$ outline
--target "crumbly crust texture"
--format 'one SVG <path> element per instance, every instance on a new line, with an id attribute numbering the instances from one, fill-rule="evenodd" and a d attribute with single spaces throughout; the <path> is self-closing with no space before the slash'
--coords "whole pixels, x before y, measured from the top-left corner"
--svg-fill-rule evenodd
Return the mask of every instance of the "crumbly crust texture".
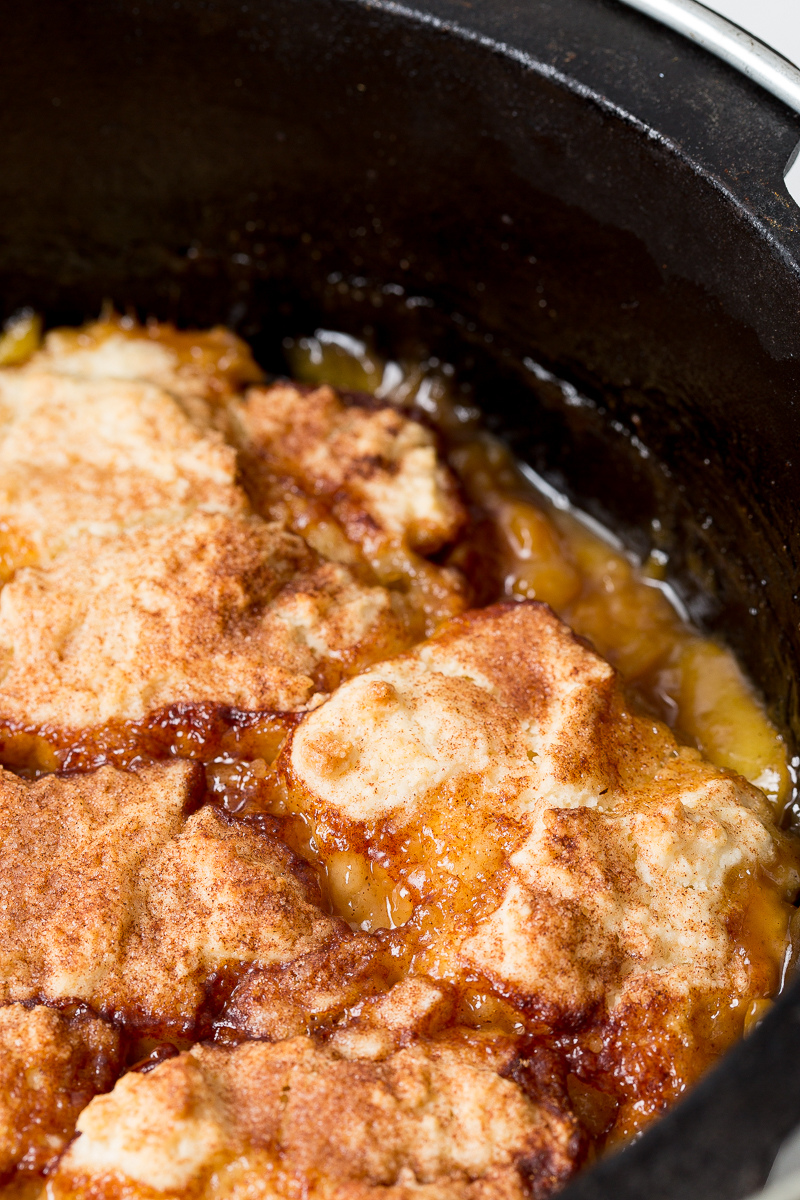
<path id="1" fill-rule="evenodd" d="M 54 1197 L 102 1195 L 200 1197 L 245 1194 L 292 1196 L 299 1189 L 309 1196 L 352 1197 L 424 1195 L 448 1200 L 466 1197 L 522 1198 L 524 1164 L 534 1163 L 551 1187 L 570 1173 L 575 1126 L 569 1117 L 528 1099 L 514 1083 L 501 1077 L 486 1050 L 419 1042 L 398 1051 L 378 1063 L 343 1059 L 303 1037 L 272 1045 L 254 1041 L 232 1050 L 200 1046 L 144 1075 L 126 1075 L 109 1097 L 95 1099 L 78 1120 L 81 1136 L 62 1161 L 50 1185 Z"/>
<path id="2" fill-rule="evenodd" d="M 179 331 L 168 323 L 149 322 L 144 328 L 130 318 L 111 317 L 77 329 L 56 329 L 47 334 L 42 348 L 29 361 L 25 369 L 36 370 L 42 369 L 72 377 L 97 380 L 114 379 L 147 382 L 168 391 L 201 423 L 216 422 L 225 403 L 245 385 L 259 382 L 264 378 L 246 344 L 228 329 L 221 326 L 202 331 Z"/>
<path id="3" fill-rule="evenodd" d="M 75 377 L 28 369 L 0 371 L 0 508 L 8 554 L 7 570 L 37 562 L 45 565 L 83 534 L 110 538 L 134 527 L 178 521 L 196 511 L 234 514 L 247 511 L 247 499 L 236 481 L 236 454 L 216 430 L 197 427 L 170 393 L 138 380 Z"/>
<path id="4" fill-rule="evenodd" d="M 238 980 L 216 1021 L 216 1035 L 223 1040 L 251 1037 L 276 1041 L 329 1028 L 349 1011 L 357 1012 L 375 996 L 382 997 L 392 976 L 390 951 L 379 938 L 349 932 L 319 949 L 297 957 L 292 962 L 278 963 L 266 969 L 256 967 L 248 971 Z"/>
<path id="5" fill-rule="evenodd" d="M 628 711 L 613 670 L 540 603 L 499 605 L 456 620 L 442 635 L 395 661 L 382 663 L 344 685 L 294 732 L 277 765 L 291 803 L 325 830 L 366 854 L 378 854 L 395 884 L 402 881 L 415 897 L 422 966 L 434 962 L 445 978 L 476 971 L 529 1014 L 556 1028 L 634 1011 L 662 1028 L 665 1047 L 680 1036 L 696 1043 L 697 1011 L 723 995 L 745 1003 L 772 990 L 782 936 L 782 899 L 796 884 L 796 868 L 762 795 L 745 781 L 701 762 L 696 752 L 680 750 L 667 728 Z M 759 896 L 771 898 L 778 938 L 767 947 L 747 942 L 747 913 Z M 421 915 L 435 906 L 438 916 L 432 932 Z"/>
<path id="6" fill-rule="evenodd" d="M 22 1182 L 18 1176 L 33 1177 L 58 1158 L 73 1137 L 77 1117 L 94 1095 L 111 1089 L 120 1066 L 120 1035 L 115 1028 L 83 1011 L 70 1018 L 41 1004 L 31 1008 L 13 1004 L 0 1008 L 0 1179 Z"/>
<path id="7" fill-rule="evenodd" d="M 388 405 L 371 409 L 357 404 L 346 406 L 329 386 L 305 392 L 293 385 L 281 383 L 268 388 L 251 388 L 245 399 L 230 405 L 234 435 L 244 450 L 261 455 L 265 469 L 277 476 L 297 480 L 309 495 L 327 499 L 351 540 L 366 547 L 387 537 L 400 540 L 413 550 L 430 554 L 455 537 L 466 518 L 448 469 L 438 461 L 433 433 Z"/>
<path id="8" fill-rule="evenodd" d="M 77 730 L 115 720 L 135 721 L 168 704 L 211 702 L 247 710 L 302 710 L 315 692 L 335 685 L 341 677 L 409 643 L 402 600 L 381 587 L 360 584 L 345 566 L 321 561 L 298 536 L 253 517 L 195 514 L 180 523 L 134 530 L 113 539 L 84 539 L 48 569 L 25 568 L 0 593 L 0 717 L 11 722 Z"/>
<path id="9" fill-rule="evenodd" d="M 283 382 L 267 388 L 251 388 L 243 399 L 230 400 L 226 410 L 229 435 L 239 448 L 243 480 L 256 510 L 266 518 L 285 522 L 327 559 L 356 567 L 374 580 L 404 593 L 417 622 L 417 640 L 436 631 L 445 620 L 465 610 L 469 588 L 460 572 L 425 558 L 457 537 L 467 519 L 452 473 L 439 458 L 432 432 L 386 403 L 370 402 L 364 396 L 346 402 L 329 387 L 310 389 Z"/>
<path id="10" fill-rule="evenodd" d="M 0 995 L 3 1002 L 44 999 L 52 1003 L 80 1001 L 134 1029 L 158 1036 L 191 1036 L 211 984 L 223 971 L 290 960 L 338 939 L 339 923 L 320 912 L 318 892 L 285 845 L 246 825 L 233 823 L 207 805 L 187 816 L 197 797 L 201 774 L 193 764 L 180 762 L 150 766 L 135 774 L 106 767 L 93 774 L 63 778 L 50 776 L 31 783 L 0 772 L 0 835 L 5 850 L 0 868 Z"/>
<path id="11" fill-rule="evenodd" d="M 634 1132 L 684 1090 L 742 1032 L 744 1019 L 776 991 L 799 860 L 758 790 L 677 743 L 665 727 L 631 710 L 611 666 L 538 602 L 467 611 L 467 581 L 450 563 L 478 553 L 479 522 L 463 537 L 467 515 L 431 430 L 387 403 L 279 382 L 267 388 L 244 343 L 222 328 L 198 333 L 111 316 L 83 329 L 54 331 L 27 364 L 0 370 L 0 756 L 0 816 L 0 1194 L 9 1199 L 188 1200 L 545 1200 L 595 1151 Z"/>

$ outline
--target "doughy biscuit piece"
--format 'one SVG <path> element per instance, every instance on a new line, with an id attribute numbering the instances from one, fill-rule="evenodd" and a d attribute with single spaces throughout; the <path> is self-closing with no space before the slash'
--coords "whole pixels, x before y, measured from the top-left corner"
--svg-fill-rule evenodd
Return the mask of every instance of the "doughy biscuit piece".
<path id="1" fill-rule="evenodd" d="M 124 1076 L 110 1096 L 96 1099 L 78 1120 L 81 1134 L 60 1163 L 50 1185 L 54 1200 L 78 1195 L 143 1197 L 166 1192 L 170 1197 L 293 1196 L 357 1198 L 426 1196 L 431 1200 L 490 1197 L 524 1200 L 526 1173 L 536 1169 L 534 1196 L 543 1196 L 572 1173 L 577 1144 L 572 1120 L 548 1106 L 531 1102 L 515 1084 L 497 1074 L 489 1045 L 482 1052 L 455 1044 L 417 1043 L 379 1062 L 341 1059 L 303 1037 L 272 1045 L 252 1041 L 233 1049 L 199 1046 L 143 1075 Z"/>
<path id="2" fill-rule="evenodd" d="M 476 972 L 534 1017 L 554 1025 L 633 1009 L 697 1045 L 697 1013 L 723 995 L 743 1013 L 749 1000 L 774 991 L 786 942 L 787 904 L 797 886 L 797 856 L 775 827 L 765 798 L 744 780 L 703 763 L 696 751 L 681 750 L 665 726 L 629 713 L 611 668 L 541 604 L 499 605 L 455 620 L 441 635 L 395 661 L 382 663 L 344 685 L 297 728 L 277 763 L 289 805 L 312 818 L 323 858 L 346 839 L 354 854 L 370 854 L 415 903 L 405 936 L 418 941 L 416 968 L 453 978 Z"/>
<path id="3" fill-rule="evenodd" d="M 76 1117 L 95 1095 L 111 1089 L 120 1067 L 119 1033 L 104 1021 L 82 1012 L 70 1019 L 40 1004 L 30 1009 L 14 1003 L 0 1009 L 0 1179 L 17 1184 L 37 1175 L 64 1150 L 74 1133 Z"/>
<path id="4" fill-rule="evenodd" d="M 242 1036 L 278 1041 L 329 1026 L 348 1008 L 362 1003 L 374 995 L 384 992 L 393 976 L 390 950 L 368 934 L 350 934 L 328 946 L 267 969 L 253 968 L 237 983 L 216 1024 L 216 1038 L 241 1040 Z"/>
<path id="5" fill-rule="evenodd" d="M 380 1061 L 395 1050 L 412 1042 L 418 1037 L 436 1032 L 452 1017 L 454 1005 L 448 985 L 423 976 L 411 975 L 402 980 L 384 994 L 374 998 L 368 998 L 359 1006 L 358 1017 L 333 1031 L 329 1044 L 343 1058 Z"/>
<path id="6" fill-rule="evenodd" d="M 246 496 L 236 484 L 236 454 L 217 431 L 196 427 L 172 395 L 147 383 L 114 379 L 73 377 L 29 369 L 0 371 L 0 578 L 9 577 L 17 566 L 48 562 L 84 532 L 108 538 L 134 526 L 180 520 L 195 511 L 239 513 L 248 511 Z"/>
<path id="7" fill-rule="evenodd" d="M 259 519 L 196 514 L 182 523 L 133 531 L 111 540 L 83 539 L 49 569 L 23 569 L 0 593 L 0 718 L 6 722 L 73 730 L 110 721 L 135 721 L 169 704 L 209 702 L 249 710 L 295 710 L 304 707 L 316 690 L 326 690 L 365 664 L 409 644 L 403 600 L 383 588 L 358 585 L 346 567 L 320 562 L 301 539 Z"/>
<path id="8" fill-rule="evenodd" d="M 403 591 L 417 617 L 418 637 L 428 635 L 466 606 L 467 583 L 459 571 L 435 564 L 423 558 L 457 535 L 466 519 L 451 472 L 437 457 L 434 438 L 428 430 L 393 409 L 347 405 L 327 386 L 310 392 L 286 383 L 263 389 L 251 389 L 244 400 L 234 400 L 228 405 L 229 435 L 239 446 L 243 481 L 254 507 L 263 517 L 287 523 L 327 559 L 351 565 L 389 587 Z"/>
<path id="9" fill-rule="evenodd" d="M 254 361 L 248 346 L 228 329 L 218 326 L 208 330 L 177 331 L 170 323 L 149 322 L 143 327 L 130 318 L 113 315 L 79 328 L 58 328 L 47 334 L 42 349 L 31 358 L 25 369 L 49 371 L 86 379 L 138 380 L 153 383 L 179 397 L 186 408 L 199 418 L 212 419 L 219 403 L 246 384 L 260 382 L 264 375 Z"/>
<path id="10" fill-rule="evenodd" d="M 200 770 L 187 762 L 174 762 L 127 773 L 106 767 L 90 775 L 42 778 L 32 784 L 0 771 L 0 1000 L 79 1000 L 140 1030 L 160 1036 L 190 1032 L 205 1001 L 207 989 L 223 971 L 292 960 L 339 938 L 339 924 L 319 911 L 316 891 L 285 846 L 206 807 L 188 817 Z"/>
<path id="11" fill-rule="evenodd" d="M 455 537 L 466 518 L 450 471 L 438 460 L 433 433 L 391 407 L 369 409 L 356 405 L 346 406 L 331 388 L 324 386 L 310 392 L 283 383 L 262 389 L 254 388 L 230 407 L 235 437 L 245 450 L 261 454 L 267 471 L 296 480 L 308 495 L 327 499 L 351 541 L 368 546 L 386 535 L 421 553 L 431 553 Z"/>

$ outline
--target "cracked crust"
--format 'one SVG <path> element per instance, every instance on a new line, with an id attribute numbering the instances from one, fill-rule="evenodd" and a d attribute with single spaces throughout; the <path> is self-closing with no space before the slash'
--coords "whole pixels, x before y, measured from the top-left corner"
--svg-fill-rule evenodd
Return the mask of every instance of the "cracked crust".
<path id="1" fill-rule="evenodd" d="M 397 539 L 418 553 L 430 554 L 454 538 L 466 519 L 449 468 L 439 462 L 433 433 L 391 407 L 367 408 L 356 405 L 348 406 L 327 386 L 309 392 L 281 382 L 269 388 L 251 388 L 245 399 L 230 406 L 235 439 L 246 451 L 261 455 L 265 469 L 277 476 L 295 479 L 308 495 L 325 499 L 352 542 L 368 547 L 383 537 Z"/>
<path id="2" fill-rule="evenodd" d="M 170 394 L 149 384 L 121 379 L 78 378 L 28 369 L 0 371 L 0 565 L 6 578 L 19 566 L 48 563 L 84 533 L 110 538 L 138 525 L 155 525 L 182 519 L 196 511 L 236 514 L 248 511 L 247 499 L 236 483 L 237 466 L 235 452 L 214 429 L 198 428 Z"/>
<path id="3" fill-rule="evenodd" d="M 342 1058 L 302 1037 L 272 1045 L 253 1041 L 233 1049 L 199 1046 L 144 1075 L 126 1075 L 108 1097 L 95 1100 L 79 1118 L 80 1138 L 72 1145 L 49 1184 L 55 1200 L 78 1195 L 96 1197 L 152 1197 L 153 1191 L 200 1199 L 234 1194 L 292 1196 L 298 1187 L 309 1197 L 359 1198 L 422 1195 L 438 1200 L 479 1199 L 524 1200 L 526 1166 L 536 1163 L 538 1187 L 563 1182 L 572 1173 L 577 1146 L 574 1121 L 553 1107 L 530 1100 L 515 1083 L 497 1074 L 498 1058 L 510 1057 L 502 1048 L 417 1042 L 377 1062 Z"/>
<path id="4" fill-rule="evenodd" d="M 402 599 L 382 588 L 359 585 L 346 567 L 320 561 L 300 538 L 262 520 L 197 514 L 178 524 L 134 531 L 111 540 L 84 539 L 49 569 L 24 569 L 0 593 L 0 717 L 8 723 L 74 729 L 115 720 L 132 721 L 171 704 L 212 701 L 248 711 L 300 710 L 317 690 L 325 690 L 370 661 L 403 648 L 409 641 Z"/>
<path id="5" fill-rule="evenodd" d="M 453 979 L 476 973 L 530 1015 L 556 1029 L 582 1022 L 624 1019 L 660 1030 L 667 1058 L 683 1029 L 686 1045 L 699 1045 L 698 1014 L 725 996 L 732 1010 L 774 990 L 786 942 L 789 900 L 798 883 L 796 853 L 775 827 L 765 798 L 744 780 L 702 762 L 697 752 L 680 749 L 666 727 L 629 712 L 612 669 L 541 604 L 499 605 L 456 620 L 437 638 L 348 682 L 296 728 L 277 763 L 289 804 L 314 822 L 322 858 L 344 839 L 355 853 L 378 858 L 392 888 L 402 888 L 414 907 L 404 931 L 395 934 L 416 947 L 415 968 Z"/>
<path id="6" fill-rule="evenodd" d="M 469 589 L 460 571 L 428 561 L 426 557 L 458 535 L 466 519 L 453 475 L 437 455 L 435 439 L 429 430 L 390 407 L 346 402 L 328 386 L 309 391 L 284 382 L 265 389 L 251 389 L 245 398 L 228 404 L 229 434 L 239 448 L 244 483 L 256 511 L 269 519 L 282 521 L 298 532 L 326 559 L 351 565 L 368 578 L 403 592 L 417 620 L 419 638 L 432 633 L 446 620 L 464 610 Z"/>
<path id="7" fill-rule="evenodd" d="M 453 1016 L 454 1006 L 451 988 L 446 983 L 436 982 L 425 976 L 411 975 L 397 983 L 384 994 L 365 999 L 358 1007 L 356 1016 L 333 1031 L 329 1044 L 343 1058 L 382 1061 L 399 1048 L 410 1044 L 417 1038 L 435 1034 L 447 1024 Z"/>
<path id="8" fill-rule="evenodd" d="M 254 964 L 284 963 L 339 939 L 341 924 L 321 913 L 317 892 L 286 846 L 246 825 L 229 821 L 208 805 L 188 817 L 198 785 L 198 769 L 183 761 L 126 773 L 107 766 L 90 775 L 25 782 L 6 772 L 0 773 L 0 836 L 5 850 L 0 870 L 0 997 L 4 1001 L 80 1001 L 135 1028 L 158 1036 L 190 1034 L 214 984 L 223 975 Z"/>
<path id="9" fill-rule="evenodd" d="M 283 383 L 240 393 L 262 375 L 236 336 L 112 318 L 81 329 L 54 331 L 26 366 L 0 371 L 0 729 L 4 755 L 29 770 L 97 763 L 104 754 L 201 753 L 219 802 L 248 815 L 239 822 L 206 804 L 199 770 L 179 763 L 27 781 L 0 770 L 0 1191 L 19 1200 L 39 1195 L 43 1171 L 71 1138 L 79 1112 L 120 1070 L 120 1038 L 140 1051 L 163 1038 L 142 1072 L 91 1102 L 49 1187 L 48 1197 L 366 1199 L 390 1190 L 399 1200 L 535 1200 L 561 1184 L 585 1150 L 575 1115 L 599 1144 L 627 1135 L 678 1095 L 741 1031 L 745 1013 L 776 991 L 798 856 L 777 831 L 760 792 L 679 747 L 664 727 L 630 713 L 612 668 L 541 605 L 500 606 L 441 623 L 463 609 L 466 586 L 458 572 L 423 557 L 447 549 L 466 521 L 453 478 L 425 427 L 388 405 Z M 273 835 L 281 833 L 322 869 L 328 902 L 352 927 L 324 912 L 312 871 Z M 293 729 L 273 771 L 268 768 L 286 729 Z M 424 632 L 440 635 L 399 658 Z"/>
<path id="10" fill-rule="evenodd" d="M 278 963 L 267 969 L 255 968 L 242 977 L 233 990 L 217 1022 L 216 1036 L 222 1040 L 252 1037 L 274 1041 L 325 1030 L 348 1009 L 384 992 L 395 973 L 388 949 L 373 937 L 348 932 L 339 941 L 285 963 Z"/>
<path id="11" fill-rule="evenodd" d="M 0 1178 L 7 1184 L 22 1184 L 54 1162 L 73 1137 L 77 1116 L 96 1094 L 111 1090 L 120 1066 L 120 1036 L 109 1024 L 84 1012 L 70 1018 L 40 1004 L 30 1009 L 14 1003 L 0 1009 Z"/>
<path id="12" fill-rule="evenodd" d="M 77 329 L 61 328 L 47 333 L 43 347 L 30 359 L 26 369 L 43 370 L 86 380 L 109 379 L 142 381 L 156 385 L 174 395 L 192 415 L 202 422 L 213 421 L 221 404 L 244 385 L 260 382 L 264 375 L 253 359 L 249 347 L 228 329 L 218 326 L 211 329 L 178 331 L 171 323 L 148 322 L 144 327 L 129 317 L 110 316 Z"/>

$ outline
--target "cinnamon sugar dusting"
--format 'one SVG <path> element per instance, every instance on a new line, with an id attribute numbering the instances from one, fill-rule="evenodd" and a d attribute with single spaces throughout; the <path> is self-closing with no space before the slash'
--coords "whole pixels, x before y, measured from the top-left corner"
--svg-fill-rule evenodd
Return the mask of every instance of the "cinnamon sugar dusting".
<path id="1" fill-rule="evenodd" d="M 107 538 L 141 525 L 155 525 L 182 519 L 195 512 L 245 513 L 248 500 L 236 482 L 236 455 L 216 430 L 198 428 L 170 394 L 151 385 L 135 381 L 70 377 L 29 369 L 0 372 L 0 511 L 5 529 L 0 535 L 8 547 L 5 574 L 10 575 L 15 567 L 49 562 L 84 533 Z M 13 535 L 21 546 L 14 555 L 10 540 Z"/>
<path id="2" fill-rule="evenodd" d="M 4 850 L 0 873 L 0 997 L 5 1001 L 83 1002 L 134 1029 L 158 1035 L 191 1035 L 206 998 L 206 989 L 220 972 L 244 965 L 284 962 L 338 939 L 338 923 L 320 912 L 318 892 L 284 844 L 248 825 L 235 824 L 207 805 L 187 816 L 202 794 L 202 773 L 189 763 L 171 763 L 126 773 L 107 767 L 87 776 L 48 777 L 29 784 L 4 771 L 0 776 L 0 825 Z"/>
<path id="3" fill-rule="evenodd" d="M 0 1178 L 19 1184 L 35 1180 L 40 1171 L 55 1163 L 74 1135 L 76 1117 L 95 1095 L 110 1090 L 121 1066 L 120 1035 L 112 1026 L 84 1011 L 69 1017 L 42 1005 L 29 1008 L 13 1004 L 0 1008 Z"/>
<path id="4" fill-rule="evenodd" d="M 246 345 L 227 330 L 191 331 L 109 315 L 82 329 L 53 331 L 34 355 L 0 371 L 0 1191 L 21 1200 L 159 1200 L 297 1199 L 544 1200 L 604 1148 L 623 1142 L 683 1093 L 763 1012 L 782 981 L 800 858 L 763 793 L 730 767 L 784 795 L 783 751 L 730 658 L 686 627 L 617 553 L 562 530 L 523 497 L 505 451 L 477 435 L 448 445 L 465 490 L 447 465 L 439 435 L 401 403 L 281 382 L 267 386 Z M 671 686 L 706 744 L 708 697 L 723 679 L 734 679 L 711 766 L 630 696 L 614 668 L 542 603 L 542 596 L 611 648 L 607 653 L 646 698 Z M 471 410 L 444 411 L 443 388 L 428 391 L 449 437 Z M 643 613 L 628 646 L 619 630 Z"/>
<path id="5" fill-rule="evenodd" d="M 284 521 L 325 557 L 366 571 L 378 582 L 404 593 L 418 620 L 418 637 L 434 632 L 444 620 L 462 611 L 470 590 L 459 570 L 432 562 L 424 556 L 439 551 L 459 535 L 467 519 L 453 476 L 438 456 L 433 432 L 386 403 L 346 403 L 329 386 L 311 390 L 280 382 L 268 388 L 255 388 L 227 407 L 230 435 L 239 448 L 244 481 L 256 510 L 269 519 Z"/>
<path id="6" fill-rule="evenodd" d="M 454 1200 L 471 1197 L 523 1198 L 526 1164 L 533 1164 L 550 1187 L 569 1176 L 576 1133 L 574 1119 L 551 1104 L 537 1103 L 497 1070 L 513 1058 L 512 1047 L 417 1041 L 379 1062 L 345 1059 L 301 1037 L 274 1045 L 252 1042 L 232 1050 L 199 1046 L 145 1075 L 127 1075 L 110 1096 L 94 1101 L 79 1118 L 81 1136 L 63 1159 L 50 1184 L 53 1200 L 81 1194 L 143 1197 L 166 1192 L 171 1196 L 217 1197 L 253 1187 L 258 1178 L 271 1195 L 293 1196 L 298 1188 L 310 1196 L 407 1196 L 417 1193 Z"/>
<path id="7" fill-rule="evenodd" d="M 447 468 L 438 461 L 433 433 L 388 405 L 369 410 L 358 405 L 346 406 L 332 389 L 326 386 L 306 393 L 289 384 L 278 384 L 266 389 L 250 389 L 246 399 L 231 406 L 236 439 L 243 447 L 261 455 L 266 469 L 278 476 L 296 478 L 310 495 L 330 498 L 334 515 L 354 542 L 366 544 L 388 537 L 403 538 L 411 549 L 430 553 L 455 538 L 466 517 Z"/>
<path id="8" fill-rule="evenodd" d="M 721 997 L 743 1016 L 751 1000 L 775 990 L 798 873 L 795 848 L 774 828 L 770 808 L 756 788 L 679 748 L 666 726 L 630 713 L 612 669 L 541 604 L 525 603 L 493 607 L 458 619 L 435 639 L 344 684 L 289 737 L 275 767 L 283 787 L 281 805 L 311 821 L 318 855 L 325 862 L 345 842 L 356 856 L 375 859 L 411 902 L 411 914 L 394 936 L 403 941 L 413 967 L 452 982 L 476 973 L 530 1019 L 555 1030 L 592 1024 L 607 1030 L 624 1019 L 650 1031 L 651 1071 L 664 1068 L 678 1045 L 700 1050 L 702 1015 Z M 761 940 L 742 936 L 753 904 L 764 908 Z"/>
<path id="9" fill-rule="evenodd" d="M 135 721 L 169 704 L 213 701 L 241 709 L 290 711 L 304 707 L 317 690 L 325 691 L 359 667 L 408 643 L 402 600 L 384 589 L 359 584 L 345 566 L 323 562 L 296 536 L 256 518 L 195 514 L 182 522 L 131 531 L 113 539 L 84 539 L 48 569 L 25 569 L 0 592 L 0 716 L 7 722 L 75 729 L 115 720 Z"/>

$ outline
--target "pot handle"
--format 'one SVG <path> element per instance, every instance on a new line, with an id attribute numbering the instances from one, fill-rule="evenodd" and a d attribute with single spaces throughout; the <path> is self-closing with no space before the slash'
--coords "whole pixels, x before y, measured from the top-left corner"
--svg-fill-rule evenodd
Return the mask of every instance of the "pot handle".
<path id="1" fill-rule="evenodd" d="M 659 21 L 694 41 L 733 66 L 774 95 L 800 114 L 800 70 L 785 58 L 752 35 L 695 0 L 622 0 L 626 4 Z M 784 169 L 784 183 L 791 198 L 800 206 L 800 143 L 797 144 Z"/>
<path id="2" fill-rule="evenodd" d="M 800 206 L 800 142 L 798 142 L 789 159 L 784 170 L 784 184 L 791 198 Z"/>

